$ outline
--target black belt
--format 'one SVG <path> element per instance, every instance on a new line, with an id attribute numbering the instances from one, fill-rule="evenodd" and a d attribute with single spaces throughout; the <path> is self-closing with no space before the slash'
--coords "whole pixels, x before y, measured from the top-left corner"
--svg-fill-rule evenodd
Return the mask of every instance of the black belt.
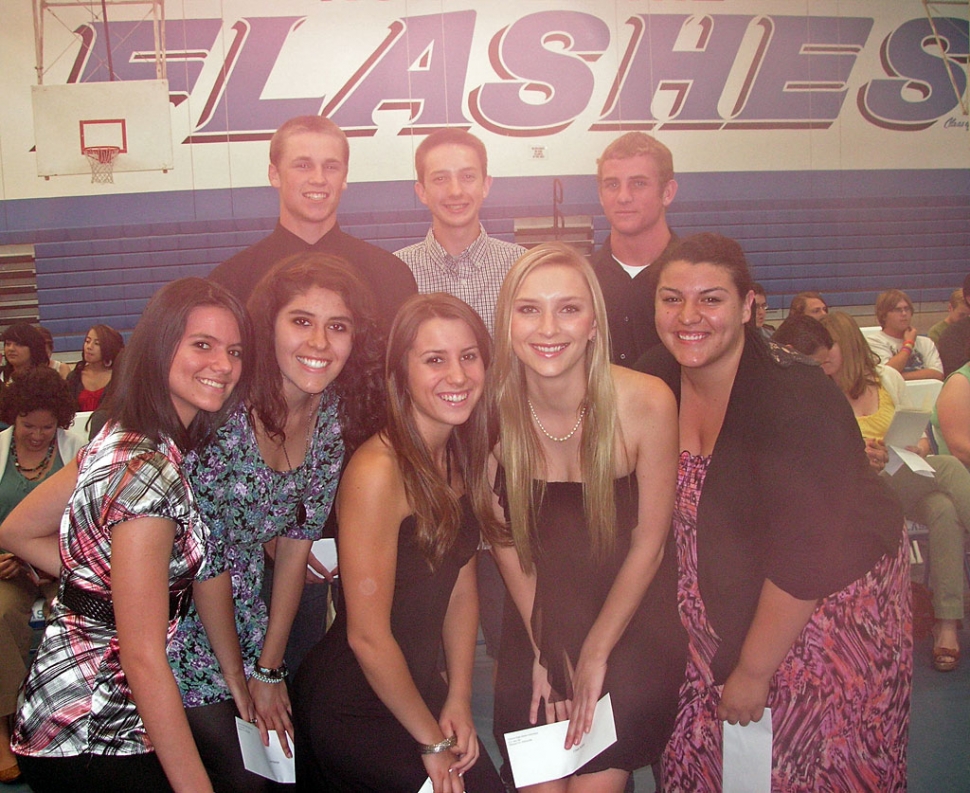
<path id="1" fill-rule="evenodd" d="M 103 598 L 86 591 L 64 580 L 61 585 L 58 597 L 60 603 L 70 610 L 113 628 L 117 627 L 111 598 Z M 188 611 L 191 601 L 192 589 L 191 582 L 188 587 L 178 592 L 169 592 L 169 620 L 184 618 Z"/>

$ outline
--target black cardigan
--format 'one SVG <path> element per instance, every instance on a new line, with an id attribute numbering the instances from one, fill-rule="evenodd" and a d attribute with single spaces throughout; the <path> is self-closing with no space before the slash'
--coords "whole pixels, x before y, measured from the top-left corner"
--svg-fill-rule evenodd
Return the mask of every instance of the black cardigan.
<path id="1" fill-rule="evenodd" d="M 865 575 L 884 554 L 896 554 L 902 536 L 903 516 L 899 503 L 868 463 L 860 430 L 847 399 L 815 363 L 747 332 L 744 349 L 723 422 L 705 479 L 697 515 L 698 580 L 708 619 L 722 641 L 712 663 L 716 683 L 723 683 L 736 665 L 766 578 L 794 597 L 807 600 L 827 597 Z M 680 400 L 680 366 L 664 346 L 647 352 L 635 367 L 664 379 Z"/>

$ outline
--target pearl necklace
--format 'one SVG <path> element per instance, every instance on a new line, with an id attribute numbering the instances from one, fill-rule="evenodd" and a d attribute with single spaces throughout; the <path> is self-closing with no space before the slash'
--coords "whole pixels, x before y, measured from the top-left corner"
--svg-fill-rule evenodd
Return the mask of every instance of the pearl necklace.
<path id="1" fill-rule="evenodd" d="M 538 416 L 530 399 L 526 398 L 532 417 L 540 430 L 548 439 L 558 443 L 562 443 L 567 441 L 577 432 L 581 425 L 587 412 L 588 404 L 584 404 L 577 420 L 574 426 L 569 433 L 561 437 L 555 436 L 548 432 L 542 424 Z"/>

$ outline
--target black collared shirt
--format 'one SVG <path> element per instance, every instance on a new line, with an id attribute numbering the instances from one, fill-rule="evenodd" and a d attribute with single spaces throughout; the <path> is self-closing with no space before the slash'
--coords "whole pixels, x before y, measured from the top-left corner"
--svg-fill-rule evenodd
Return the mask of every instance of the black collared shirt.
<path id="1" fill-rule="evenodd" d="M 669 254 L 677 238 L 673 232 L 667 246 L 657 259 L 632 278 L 613 256 L 609 236 L 600 249 L 593 254 L 590 260 L 598 278 L 605 300 L 612 346 L 611 361 L 616 364 L 632 368 L 643 353 L 660 342 L 655 325 L 655 298 L 658 266 Z"/>
<path id="2" fill-rule="evenodd" d="M 209 275 L 210 279 L 224 286 L 243 302 L 247 301 L 257 283 L 276 263 L 293 254 L 310 251 L 332 254 L 345 259 L 373 292 L 380 322 L 386 332 L 400 306 L 409 296 L 418 293 L 414 277 L 405 263 L 389 252 L 343 232 L 337 224 L 312 246 L 277 223 L 275 230 L 268 236 L 219 265 Z"/>

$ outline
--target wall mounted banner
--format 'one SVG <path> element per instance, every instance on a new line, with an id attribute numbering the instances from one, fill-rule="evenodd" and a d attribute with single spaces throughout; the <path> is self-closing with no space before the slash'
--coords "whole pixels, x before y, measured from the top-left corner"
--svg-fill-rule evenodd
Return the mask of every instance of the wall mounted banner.
<path id="1" fill-rule="evenodd" d="M 644 130 L 672 148 L 679 172 L 941 169 L 970 168 L 970 132 L 959 100 L 967 101 L 968 22 L 966 4 L 927 14 L 920 0 L 777 0 L 769 4 L 752 0 L 488 0 L 221 0 L 166 0 L 164 34 L 175 166 L 169 171 L 125 173 L 116 190 L 148 191 L 265 186 L 267 139 L 282 121 L 297 114 L 325 114 L 352 136 L 351 181 L 412 180 L 412 154 L 422 135 L 442 126 L 463 126 L 483 138 L 490 152 L 490 170 L 499 177 L 592 174 L 598 152 L 623 130 Z M 108 23 L 89 8 L 58 8 L 45 12 L 43 57 L 45 85 L 108 81 L 109 59 L 116 81 L 155 79 L 155 38 L 150 5 L 108 5 Z M 0 130 L 4 199 L 87 194 L 93 187 L 82 175 L 39 179 L 32 152 L 31 87 L 37 84 L 31 2 L 0 0 L 0 80 L 4 82 Z"/>

